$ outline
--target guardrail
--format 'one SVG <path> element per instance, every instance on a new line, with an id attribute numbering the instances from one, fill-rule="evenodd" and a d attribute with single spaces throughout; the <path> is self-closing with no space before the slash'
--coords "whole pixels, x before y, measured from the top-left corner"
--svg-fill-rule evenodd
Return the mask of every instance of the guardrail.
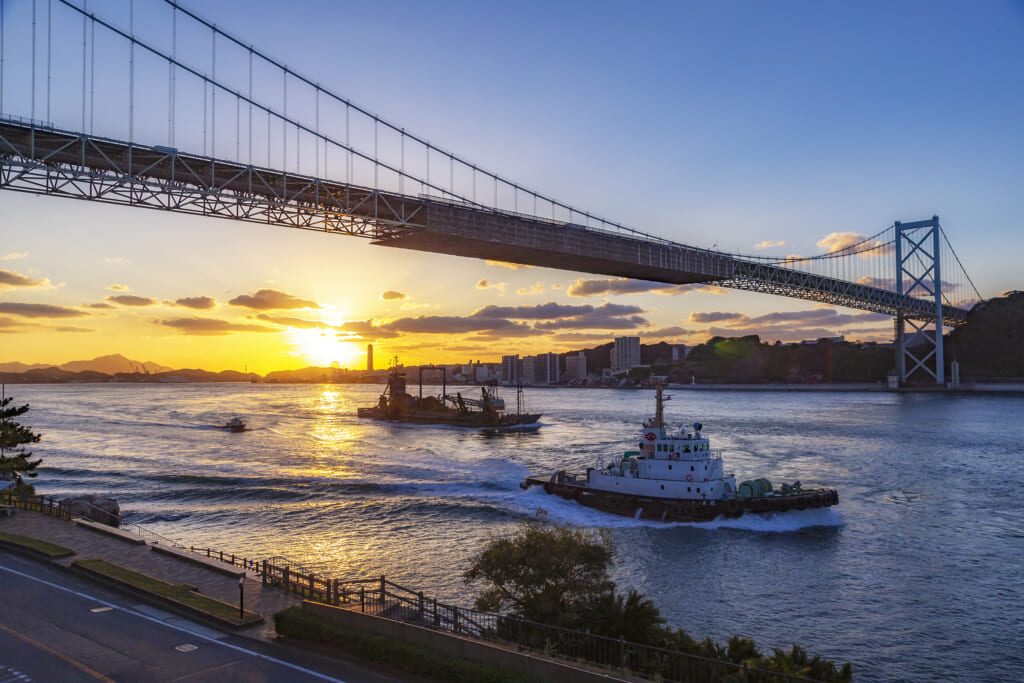
<path id="1" fill-rule="evenodd" d="M 358 610 L 362 612 L 431 629 L 515 647 L 570 661 L 581 661 L 600 667 L 670 681 L 734 681 L 773 683 L 811 681 L 805 677 L 753 668 L 739 664 L 548 625 L 500 614 L 485 612 L 443 603 L 425 594 L 387 580 L 385 575 L 372 579 L 348 580 L 302 572 L 289 565 L 279 566 L 264 560 L 261 567 L 263 582 L 300 595 L 306 599 Z"/>
<path id="2" fill-rule="evenodd" d="M 800 676 L 751 668 L 744 665 L 538 623 L 510 616 L 446 604 L 417 591 L 387 580 L 384 574 L 378 578 L 353 580 L 321 575 L 283 557 L 259 560 L 217 550 L 184 545 L 116 516 L 120 526 L 143 537 L 153 538 L 161 543 L 242 568 L 260 575 L 263 584 L 289 591 L 306 599 L 358 610 L 362 612 L 431 629 L 515 647 L 570 661 L 580 661 L 600 667 L 668 681 L 742 681 L 746 683 L 780 683 L 812 681 Z M 0 490 L 0 503 L 47 514 L 63 519 L 72 519 L 69 506 L 51 497 L 18 495 Z"/>
<path id="3" fill-rule="evenodd" d="M 70 520 L 71 516 L 70 510 L 60 501 L 53 498 L 40 495 L 23 495 L 5 490 L 0 492 L 0 504 L 27 510 L 36 511 L 61 519 Z"/>

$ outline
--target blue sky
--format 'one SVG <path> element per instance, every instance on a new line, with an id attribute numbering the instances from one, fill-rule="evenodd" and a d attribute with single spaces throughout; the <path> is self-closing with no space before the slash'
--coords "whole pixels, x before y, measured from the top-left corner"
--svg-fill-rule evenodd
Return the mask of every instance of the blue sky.
<path id="1" fill-rule="evenodd" d="M 821 253 L 817 243 L 831 233 L 874 234 L 893 222 L 938 216 L 955 248 L 984 297 L 1022 287 L 1017 263 L 1024 241 L 1024 2 L 802 2 L 628 3 L 590 2 L 451 3 L 221 2 L 184 5 L 365 108 L 487 169 L 594 213 L 681 242 L 743 253 Z M 92 353 L 159 354 L 155 362 L 227 367 L 240 340 L 267 356 L 263 369 L 306 364 L 312 357 L 292 330 L 198 338 L 158 324 L 175 316 L 161 302 L 206 295 L 218 302 L 208 315 L 253 325 L 253 311 L 232 309 L 226 302 L 268 288 L 322 304 L 319 320 L 388 320 L 422 316 L 465 318 L 488 305 L 620 305 L 641 308 L 639 334 L 676 328 L 676 342 L 695 343 L 712 331 L 697 322 L 714 313 L 738 313 L 751 320 L 779 314 L 805 315 L 808 325 L 778 330 L 777 338 L 851 331 L 838 311 L 831 327 L 805 302 L 744 293 L 633 294 L 581 300 L 568 295 L 580 274 L 534 269 L 510 270 L 473 261 L 376 249 L 363 241 L 0 192 L 0 269 L 44 285 L 13 285 L 0 290 L 0 308 L 4 302 L 81 306 L 127 290 L 157 303 L 79 319 L 80 332 L 60 333 L 53 322 L 8 315 L 1 361 L 64 362 Z M 409 336 L 385 340 L 412 360 L 429 349 L 445 360 L 496 353 L 493 339 Z M 507 343 L 531 351 L 589 346 L 622 331 L 594 328 L 563 339 L 540 335 Z M 90 9 L 126 24 L 126 2 L 92 0 Z M 197 61 L 210 50 L 200 34 L 179 37 Z M 881 339 L 892 324 L 874 320 L 860 337 Z M 330 330 L 320 329 L 318 360 L 330 355 Z M 156 4 L 136 0 L 137 20 L 144 25 Z M 6 0 L 7 16 L 28 4 Z M 770 328 L 736 327 L 772 338 Z M 785 242 L 772 250 L 756 251 L 764 241 Z M 401 292 L 406 299 L 382 299 L 384 291 Z M 9 50 L 7 70 L 19 66 Z"/>

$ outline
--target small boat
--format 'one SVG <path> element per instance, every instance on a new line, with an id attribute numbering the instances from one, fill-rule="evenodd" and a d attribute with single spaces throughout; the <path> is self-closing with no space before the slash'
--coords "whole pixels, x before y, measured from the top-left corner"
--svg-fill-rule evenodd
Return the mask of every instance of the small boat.
<path id="1" fill-rule="evenodd" d="M 246 423 L 239 417 L 233 417 L 222 427 L 232 432 L 241 432 L 246 430 Z"/>
<path id="2" fill-rule="evenodd" d="M 783 485 L 777 490 L 764 478 L 742 482 L 737 486 L 734 474 L 725 472 L 721 452 L 711 450 L 709 438 L 702 434 L 703 424 L 694 423 L 692 432 L 685 427 L 677 430 L 667 429 L 664 424 L 664 402 L 670 398 L 663 395 L 663 385 L 658 385 L 656 391 L 656 415 L 643 424 L 638 450 L 630 450 L 610 461 L 601 460 L 584 473 L 574 474 L 561 470 L 547 476 L 531 476 L 519 485 L 525 489 L 539 485 L 547 492 L 605 512 L 655 521 L 678 522 L 709 521 L 719 516 L 738 517 L 746 513 L 765 513 L 828 507 L 838 503 L 838 493 L 833 489 L 803 488 L 799 481 Z"/>
<path id="3" fill-rule="evenodd" d="M 441 395 L 422 397 L 422 369 L 420 373 L 420 389 L 418 398 L 406 392 L 406 374 L 400 371 L 396 360 L 387 376 L 387 385 L 381 395 L 376 406 L 357 408 L 358 417 L 394 422 L 452 426 L 497 431 L 506 431 L 536 428 L 541 415 L 521 412 L 522 396 L 520 388 L 517 403 L 521 409 L 515 413 L 506 413 L 504 400 L 498 397 L 494 386 L 482 386 L 479 399 L 457 393 L 449 394 L 444 383 Z"/>

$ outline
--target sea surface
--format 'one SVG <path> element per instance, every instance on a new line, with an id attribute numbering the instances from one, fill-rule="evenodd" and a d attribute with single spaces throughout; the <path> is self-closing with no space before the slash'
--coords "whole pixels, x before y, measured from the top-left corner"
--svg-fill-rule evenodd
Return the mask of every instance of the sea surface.
<path id="1" fill-rule="evenodd" d="M 375 403 L 379 387 L 352 385 L 186 384 L 8 385 L 6 394 L 32 407 L 20 420 L 44 436 L 32 451 L 44 460 L 34 484 L 46 495 L 97 493 L 115 497 L 129 520 L 186 545 L 210 547 L 259 559 L 280 556 L 325 573 L 352 579 L 386 575 L 389 579 L 457 604 L 471 605 L 474 590 L 461 576 L 490 536 L 512 533 L 520 521 L 542 507 L 553 521 L 610 529 L 617 555 L 614 577 L 621 588 L 633 587 L 650 597 L 673 626 L 721 641 L 736 633 L 754 638 L 763 651 L 795 643 L 836 662 L 852 661 L 858 680 L 999 681 L 1024 680 L 1024 397 L 993 395 L 676 391 L 665 409 L 670 425 L 701 423 L 739 480 L 767 476 L 775 485 L 800 480 L 804 486 L 834 486 L 841 496 L 838 507 L 699 524 L 663 524 L 612 516 L 517 486 L 529 474 L 583 469 L 636 446 L 640 422 L 654 414 L 653 392 L 588 389 L 527 390 L 528 409 L 545 414 L 536 433 L 489 435 L 469 430 L 378 423 L 357 418 L 356 407 Z M 235 435 L 218 428 L 235 415 L 245 418 L 250 430 Z"/>

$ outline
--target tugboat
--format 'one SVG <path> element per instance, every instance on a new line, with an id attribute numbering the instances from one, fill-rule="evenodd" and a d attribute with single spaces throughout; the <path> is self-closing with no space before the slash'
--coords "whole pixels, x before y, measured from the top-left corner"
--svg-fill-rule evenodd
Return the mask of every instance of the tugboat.
<path id="1" fill-rule="evenodd" d="M 537 428 L 541 414 L 521 413 L 521 388 L 518 398 L 520 409 L 515 413 L 504 413 L 505 401 L 497 396 L 495 386 L 481 386 L 481 395 L 478 399 L 463 397 L 461 393 L 448 395 L 445 382 L 440 396 L 422 396 L 422 369 L 420 373 L 420 386 L 419 397 L 408 394 L 406 388 L 406 374 L 400 371 L 396 360 L 387 378 L 387 385 L 380 397 L 376 406 L 357 408 L 358 417 L 394 422 L 444 425 L 468 428 L 477 428 L 496 431 Z"/>
<path id="2" fill-rule="evenodd" d="M 245 431 L 246 427 L 246 423 L 239 417 L 232 417 L 222 428 L 235 433 Z"/>
<path id="3" fill-rule="evenodd" d="M 539 485 L 547 492 L 602 511 L 647 520 L 671 522 L 690 522 L 709 521 L 719 516 L 738 517 L 747 512 L 760 513 L 828 507 L 838 504 L 838 493 L 831 489 L 804 489 L 799 482 L 784 484 L 776 491 L 765 478 L 741 482 L 737 487 L 734 473 L 725 473 L 720 451 L 711 451 L 709 439 L 702 434 L 702 423 L 694 423 L 692 433 L 686 427 L 673 431 L 665 427 L 663 405 L 671 397 L 663 395 L 663 384 L 656 388 L 656 415 L 643 424 L 638 450 L 626 451 L 622 457 L 608 462 L 601 460 L 583 474 L 570 473 L 560 470 L 548 476 L 531 476 L 519 485 L 525 489 Z"/>

